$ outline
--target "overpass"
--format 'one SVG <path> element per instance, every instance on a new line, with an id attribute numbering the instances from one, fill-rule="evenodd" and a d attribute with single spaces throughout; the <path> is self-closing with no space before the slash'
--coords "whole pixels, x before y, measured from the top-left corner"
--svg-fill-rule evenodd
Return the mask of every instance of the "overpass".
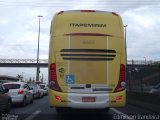
<path id="1" fill-rule="evenodd" d="M 37 67 L 37 65 L 40 67 L 47 68 L 48 66 L 48 59 L 39 59 L 38 64 L 37 63 L 37 59 L 0 59 L 0 67 Z M 152 67 L 157 67 L 155 66 L 160 65 L 160 61 L 153 61 L 149 60 L 151 61 L 137 60 L 127 60 L 127 66 L 128 68 L 132 67 L 135 68 L 135 67 L 139 68 Z"/>
<path id="2" fill-rule="evenodd" d="M 48 59 L 39 59 L 38 64 L 37 63 L 37 59 L 0 59 L 0 67 L 37 67 L 37 65 L 40 67 L 48 67 Z"/>

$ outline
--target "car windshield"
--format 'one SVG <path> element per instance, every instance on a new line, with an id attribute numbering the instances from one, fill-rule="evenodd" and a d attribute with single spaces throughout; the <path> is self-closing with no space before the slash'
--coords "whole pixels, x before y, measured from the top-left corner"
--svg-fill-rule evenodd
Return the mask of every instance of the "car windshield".
<path id="1" fill-rule="evenodd" d="M 5 84 L 3 85 L 5 88 L 12 89 L 19 89 L 20 88 L 20 84 Z"/>

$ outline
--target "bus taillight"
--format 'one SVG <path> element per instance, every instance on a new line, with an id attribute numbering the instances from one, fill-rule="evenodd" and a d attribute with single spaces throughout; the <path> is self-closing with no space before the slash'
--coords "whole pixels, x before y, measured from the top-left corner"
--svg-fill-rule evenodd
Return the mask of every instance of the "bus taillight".
<path id="1" fill-rule="evenodd" d="M 61 90 L 58 84 L 56 74 L 56 66 L 53 62 L 50 66 L 49 77 L 49 87 L 52 89 L 57 91 L 61 91 Z"/>
<path id="2" fill-rule="evenodd" d="M 124 81 L 125 79 L 125 66 L 126 65 L 122 64 L 120 66 L 120 81 Z"/>
<path id="3" fill-rule="evenodd" d="M 56 81 L 56 65 L 55 64 L 51 64 L 50 67 L 50 80 L 53 81 L 51 80 Z"/>
<path id="4" fill-rule="evenodd" d="M 117 85 L 114 91 L 115 92 L 119 92 L 125 89 L 125 66 L 126 65 L 122 64 L 120 66 L 120 71 L 119 80 Z"/>

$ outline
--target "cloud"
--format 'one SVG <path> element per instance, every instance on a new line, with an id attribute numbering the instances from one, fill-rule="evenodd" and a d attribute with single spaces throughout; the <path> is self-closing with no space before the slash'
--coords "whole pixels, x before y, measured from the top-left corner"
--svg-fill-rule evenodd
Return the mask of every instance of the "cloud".
<path id="1" fill-rule="evenodd" d="M 128 59 L 144 59 L 143 57 L 154 59 L 159 56 L 160 50 L 159 48 L 160 44 L 159 40 L 160 40 L 159 36 L 160 26 L 160 12 L 159 8 L 160 2 L 154 1 L 147 1 L 149 2 L 141 1 L 128 1 L 122 0 L 116 1 L 94 0 L 90 1 L 82 0 L 77 1 L 73 0 L 68 1 L 60 0 L 46 0 L 48 1 L 40 0 L 33 0 L 35 1 L 27 0 L 22 1 L 14 2 L 4 1 L 3 4 L 5 3 L 5 6 L 0 5 L 0 38 L 0 58 L 6 58 L 6 59 L 10 58 L 29 59 L 36 58 L 37 54 L 38 29 L 38 15 L 42 15 L 41 22 L 41 26 L 40 49 L 40 58 L 48 58 L 49 41 L 50 31 L 50 23 L 53 16 L 56 12 L 63 10 L 91 9 L 95 10 L 110 11 L 114 11 L 120 14 L 122 17 L 124 25 L 128 24 L 127 31 L 127 43 Z M 27 72 L 26 76 L 36 76 L 31 72 Z M 17 74 L 16 70 L 13 70 L 11 74 Z M 1 73 L 9 74 L 5 70 Z M 0 3 L 2 4 L 2 0 Z"/>
<path id="2" fill-rule="evenodd" d="M 124 21 L 125 22 L 123 23 L 128 25 L 127 30 L 127 39 L 128 53 L 128 57 L 131 58 L 137 58 L 141 59 L 144 56 L 146 56 L 154 59 L 155 58 L 157 57 L 157 52 L 159 51 L 160 53 L 160 50 L 158 46 L 160 46 L 159 40 L 159 36 L 160 26 L 159 28 L 160 22 L 160 11 L 150 6 L 149 7 L 145 6 L 146 7 L 137 8 L 133 10 L 129 10 L 123 13 L 122 17 Z"/>
<path id="3" fill-rule="evenodd" d="M 1 18 L 0 21 L 0 25 L 8 25 L 6 24 L 10 21 L 9 20 L 5 18 Z"/>

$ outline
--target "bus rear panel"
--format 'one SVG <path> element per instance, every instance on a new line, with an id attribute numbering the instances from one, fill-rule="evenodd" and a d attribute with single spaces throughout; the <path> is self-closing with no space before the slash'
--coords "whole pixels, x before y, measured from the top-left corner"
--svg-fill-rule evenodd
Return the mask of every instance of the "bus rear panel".
<path id="1" fill-rule="evenodd" d="M 88 10 L 83 10 L 79 11 L 62 11 L 56 14 L 53 19 L 51 25 L 50 49 L 49 50 L 49 102 L 50 106 L 58 108 L 71 108 L 94 109 L 102 109 L 112 107 L 120 107 L 125 106 L 126 97 L 125 82 L 126 57 L 125 52 L 125 44 L 123 32 L 123 26 L 121 18 L 118 14 L 112 12 L 108 12 Z"/>

